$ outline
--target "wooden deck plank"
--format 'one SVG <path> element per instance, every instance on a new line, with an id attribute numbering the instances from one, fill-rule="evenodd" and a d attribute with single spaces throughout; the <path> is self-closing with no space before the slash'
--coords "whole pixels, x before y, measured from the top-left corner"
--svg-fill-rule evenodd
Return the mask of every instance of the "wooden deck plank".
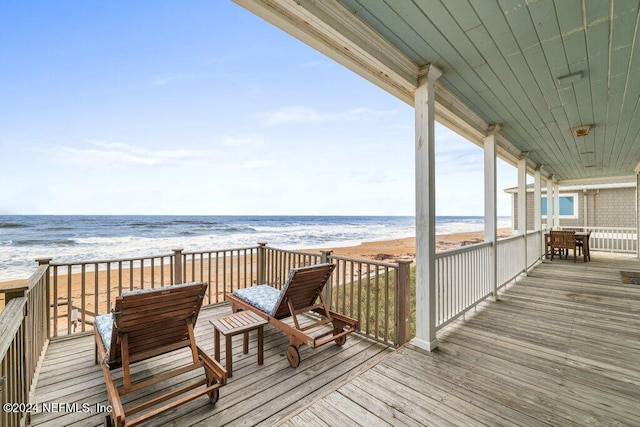
<path id="1" fill-rule="evenodd" d="M 556 425 L 571 426 L 594 425 L 640 425 L 640 287 L 621 283 L 620 271 L 640 271 L 640 261 L 594 253 L 592 262 L 575 264 L 570 260 L 545 262 L 501 292 L 500 302 L 483 302 L 475 313 L 468 313 L 465 320 L 457 320 L 438 333 L 440 347 L 430 354 L 409 344 L 393 353 L 377 343 L 352 335 L 343 348 L 330 344 L 317 349 L 301 348 L 301 366 L 292 370 L 283 354 L 289 344 L 285 335 L 269 326 L 265 326 L 265 365 L 258 366 L 255 359 L 255 334 L 251 334 L 250 354 L 242 355 L 242 335 L 233 340 L 234 376 L 222 390 L 217 405 L 210 405 L 206 398 L 194 400 L 148 423 L 152 426 L 215 425 L 284 425 L 289 426 L 366 425 Z M 102 374 L 93 361 L 93 336 L 83 336 L 51 342 L 41 369 L 35 397 L 61 403 L 107 404 Z M 71 413 L 34 414 L 32 426 L 95 426 L 103 423 L 103 413 Z M 209 354 L 213 354 L 213 331 L 207 320 L 229 314 L 227 304 L 202 310 L 196 331 L 197 341 Z M 136 374 L 141 378 L 151 376 L 189 356 L 174 354 L 141 363 Z M 144 399 L 161 389 L 137 392 L 130 395 L 131 400 Z M 194 373 L 176 379 L 165 391 L 191 379 Z"/>

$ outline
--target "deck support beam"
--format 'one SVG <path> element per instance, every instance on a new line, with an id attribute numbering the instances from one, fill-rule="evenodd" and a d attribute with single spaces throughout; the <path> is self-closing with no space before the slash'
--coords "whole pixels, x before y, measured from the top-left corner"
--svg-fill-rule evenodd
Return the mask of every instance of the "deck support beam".
<path id="1" fill-rule="evenodd" d="M 499 125 L 491 125 L 484 141 L 484 241 L 492 243 L 489 266 L 489 270 L 490 284 L 494 301 L 498 301 L 497 266 L 497 175 L 496 134 L 499 129 Z"/>
<path id="2" fill-rule="evenodd" d="M 435 66 L 427 65 L 420 70 L 420 76 L 415 94 L 415 158 L 416 200 L 416 336 L 412 342 L 416 346 L 432 352 L 438 345 L 436 335 L 435 240 L 435 218 L 436 214 L 435 197 L 435 100 L 434 82 L 443 74 Z"/>

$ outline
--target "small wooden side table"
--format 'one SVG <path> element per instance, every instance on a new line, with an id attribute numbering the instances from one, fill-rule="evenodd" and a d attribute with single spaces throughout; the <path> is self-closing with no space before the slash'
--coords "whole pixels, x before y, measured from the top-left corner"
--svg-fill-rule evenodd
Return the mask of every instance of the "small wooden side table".
<path id="1" fill-rule="evenodd" d="M 257 328 L 257 352 L 259 365 L 263 365 L 263 345 L 264 325 L 269 322 L 251 311 L 242 311 L 217 319 L 209 320 L 214 329 L 214 356 L 216 361 L 220 361 L 220 334 L 224 335 L 225 339 L 226 367 L 229 379 L 232 375 L 232 337 L 239 334 L 244 333 L 243 346 L 243 353 L 248 354 L 248 344 L 249 332 Z"/>

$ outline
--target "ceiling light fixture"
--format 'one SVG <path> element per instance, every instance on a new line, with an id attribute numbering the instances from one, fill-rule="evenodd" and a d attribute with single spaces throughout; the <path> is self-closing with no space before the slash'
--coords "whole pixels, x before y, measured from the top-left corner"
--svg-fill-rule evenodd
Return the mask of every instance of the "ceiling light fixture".
<path id="1" fill-rule="evenodd" d="M 576 137 L 580 137 L 587 136 L 590 130 L 590 129 L 594 126 L 590 124 L 588 125 L 583 125 L 571 128 L 571 130 Z"/>
<path id="2" fill-rule="evenodd" d="M 559 86 L 563 86 L 568 85 L 572 83 L 575 83 L 582 79 L 583 74 L 581 70 L 578 72 L 562 76 L 556 78 L 557 85 Z"/>

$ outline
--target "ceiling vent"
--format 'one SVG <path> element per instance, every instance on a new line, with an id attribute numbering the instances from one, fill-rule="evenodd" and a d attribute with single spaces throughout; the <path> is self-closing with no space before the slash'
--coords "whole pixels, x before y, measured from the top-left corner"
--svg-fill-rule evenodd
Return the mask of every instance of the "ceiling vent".
<path id="1" fill-rule="evenodd" d="M 583 137 L 588 135 L 590 130 L 593 126 L 594 125 L 581 125 L 583 126 L 579 126 L 572 128 L 571 129 L 571 130 L 576 137 Z"/>

